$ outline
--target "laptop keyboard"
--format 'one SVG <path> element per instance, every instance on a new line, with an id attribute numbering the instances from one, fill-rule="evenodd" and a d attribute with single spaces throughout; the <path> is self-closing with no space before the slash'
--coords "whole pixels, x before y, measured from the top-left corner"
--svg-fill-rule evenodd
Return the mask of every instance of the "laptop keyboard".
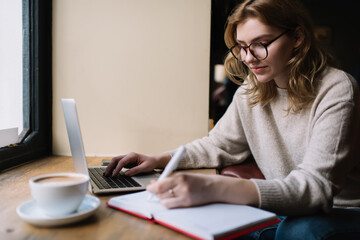
<path id="1" fill-rule="evenodd" d="M 89 173 L 91 178 L 99 188 L 100 189 L 124 188 L 141 187 L 141 185 L 133 179 L 130 177 L 123 175 L 119 174 L 118 176 L 114 177 L 109 177 L 103 176 L 103 172 L 106 170 L 103 168 L 89 168 Z"/>

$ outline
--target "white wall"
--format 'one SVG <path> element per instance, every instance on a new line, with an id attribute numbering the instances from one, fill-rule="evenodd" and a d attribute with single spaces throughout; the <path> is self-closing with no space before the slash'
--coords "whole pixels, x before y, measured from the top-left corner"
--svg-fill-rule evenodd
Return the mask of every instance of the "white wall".
<path id="1" fill-rule="evenodd" d="M 175 148 L 180 145 L 207 134 L 208 126 L 208 112 L 211 0 L 53 0 L 53 154 L 69 155 L 70 151 L 60 102 L 61 98 L 76 98 L 86 153 L 90 156 L 109 156 L 134 151 L 145 153 L 156 153 Z"/>

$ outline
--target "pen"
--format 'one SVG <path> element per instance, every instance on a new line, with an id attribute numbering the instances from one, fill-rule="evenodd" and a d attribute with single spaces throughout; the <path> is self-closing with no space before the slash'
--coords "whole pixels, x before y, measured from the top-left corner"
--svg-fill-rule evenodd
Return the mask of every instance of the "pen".
<path id="1" fill-rule="evenodd" d="M 158 179 L 158 181 L 160 181 L 171 174 L 177 167 L 179 162 L 184 156 L 186 151 L 184 146 L 180 146 L 177 150 L 176 152 L 170 160 L 169 163 L 168 163 Z M 155 193 L 149 195 L 148 200 L 150 200 L 154 197 Z"/>

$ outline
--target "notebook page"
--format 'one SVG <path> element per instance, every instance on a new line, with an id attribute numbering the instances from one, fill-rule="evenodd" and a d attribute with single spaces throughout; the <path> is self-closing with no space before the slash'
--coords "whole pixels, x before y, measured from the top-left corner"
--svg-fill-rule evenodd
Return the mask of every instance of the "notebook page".
<path id="1" fill-rule="evenodd" d="M 275 214 L 270 212 L 248 206 L 241 205 L 225 204 L 218 203 L 220 204 L 212 204 L 198 207 L 174 209 L 158 212 L 155 215 L 155 219 L 164 222 L 173 226 L 206 239 L 212 239 L 212 236 L 220 236 L 224 233 L 241 231 L 258 224 L 272 220 L 277 218 Z"/>
<path id="2" fill-rule="evenodd" d="M 156 198 L 155 196 L 153 200 L 148 200 L 150 193 L 146 191 L 140 191 L 142 192 L 133 193 L 111 198 L 107 203 L 116 207 L 120 208 L 133 212 L 137 213 L 146 217 L 150 219 L 153 217 L 153 212 L 158 212 L 165 211 L 168 209 L 167 208 L 160 204 L 160 203 L 157 197 Z"/>

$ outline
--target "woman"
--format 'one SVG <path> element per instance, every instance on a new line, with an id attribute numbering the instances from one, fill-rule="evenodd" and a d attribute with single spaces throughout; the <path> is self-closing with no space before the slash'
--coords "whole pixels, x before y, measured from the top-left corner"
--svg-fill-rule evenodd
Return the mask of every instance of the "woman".
<path id="1" fill-rule="evenodd" d="M 251 239 L 331 239 L 360 237 L 360 209 L 360 175 L 358 145 L 358 88 L 353 78 L 344 72 L 333 67 L 332 59 L 315 41 L 311 21 L 299 0 L 247 0 L 238 6 L 229 17 L 225 35 L 225 41 L 230 50 L 225 62 L 228 75 L 232 80 L 243 79 L 227 111 L 208 136 L 185 145 L 187 154 L 178 167 L 180 168 L 222 167 L 241 163 L 252 155 L 266 179 L 244 179 L 216 176 L 189 174 L 179 174 L 148 186 L 148 190 L 157 194 L 165 206 L 172 208 L 205 204 L 211 202 L 222 202 L 251 205 L 272 211 L 283 216 L 281 224 L 245 236 Z M 133 153 L 114 158 L 106 171 L 106 175 L 116 175 L 125 165 L 136 164 L 125 174 L 130 175 L 165 167 L 172 154 L 167 153 L 151 156 Z"/>

